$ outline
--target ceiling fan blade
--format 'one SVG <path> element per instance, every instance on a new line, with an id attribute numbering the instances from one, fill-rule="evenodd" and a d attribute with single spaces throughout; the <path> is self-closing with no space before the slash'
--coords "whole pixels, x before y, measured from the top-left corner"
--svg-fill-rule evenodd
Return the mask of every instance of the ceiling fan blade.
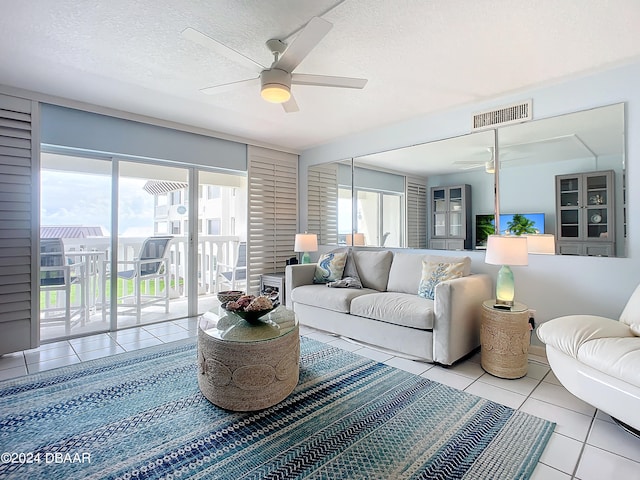
<path id="1" fill-rule="evenodd" d="M 292 84 L 343 88 L 362 89 L 367 84 L 368 80 L 366 79 L 347 77 L 304 74 L 292 74 Z"/>
<path id="2" fill-rule="evenodd" d="M 453 164 L 456 165 L 460 165 L 459 169 L 462 170 L 467 170 L 476 169 L 481 167 L 485 167 L 485 163 L 477 163 L 473 164 L 469 163 L 467 164 L 454 162 Z"/>
<path id="3" fill-rule="evenodd" d="M 196 30 L 190 27 L 189 27 L 182 31 L 183 37 L 209 49 L 223 56 L 236 63 L 241 64 L 248 68 L 259 71 L 264 70 L 265 67 L 248 57 L 239 52 Z"/>
<path id="4" fill-rule="evenodd" d="M 296 101 L 295 102 L 295 98 L 291 95 L 290 99 L 282 104 L 283 108 L 284 109 L 286 113 L 294 113 L 299 111 L 299 108 Z"/>
<path id="5" fill-rule="evenodd" d="M 273 67 L 291 73 L 331 29 L 334 26 L 329 22 L 318 17 L 313 17 L 289 46 L 278 60 Z"/>
<path id="6" fill-rule="evenodd" d="M 209 87 L 207 87 L 200 90 L 203 94 L 212 95 L 223 93 L 242 87 L 247 86 L 260 85 L 260 77 L 255 78 L 249 79 L 228 83 Z"/>

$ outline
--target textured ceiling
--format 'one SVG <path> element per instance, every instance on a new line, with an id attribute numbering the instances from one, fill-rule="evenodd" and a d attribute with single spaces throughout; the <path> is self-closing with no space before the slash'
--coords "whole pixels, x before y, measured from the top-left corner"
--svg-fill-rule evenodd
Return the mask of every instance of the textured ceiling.
<path id="1" fill-rule="evenodd" d="M 300 151 L 343 136 L 419 116 L 588 73 L 640 60 L 640 0 L 343 0 L 206 0 L 0 0 L 0 85 L 11 86 L 190 125 Z M 364 90 L 335 89 L 297 85 L 292 88 L 301 111 L 287 115 L 280 106 L 263 102 L 257 88 L 244 88 L 211 97 L 200 92 L 201 88 L 252 77 L 255 73 L 180 36 L 185 27 L 194 27 L 264 65 L 273 61 L 263 42 L 272 37 L 290 42 L 312 16 L 321 16 L 335 26 L 295 71 L 301 73 L 362 77 L 370 79 Z"/>

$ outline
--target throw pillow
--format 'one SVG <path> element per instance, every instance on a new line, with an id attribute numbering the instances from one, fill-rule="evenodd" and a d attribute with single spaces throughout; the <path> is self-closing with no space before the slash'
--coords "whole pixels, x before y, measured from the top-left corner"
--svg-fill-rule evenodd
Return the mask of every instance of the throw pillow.
<path id="1" fill-rule="evenodd" d="M 363 288 L 359 280 L 352 277 L 346 277 L 342 276 L 344 277 L 340 280 L 329 282 L 326 284 L 328 287 L 339 288 Z"/>
<path id="2" fill-rule="evenodd" d="M 352 249 L 349 247 L 344 247 L 342 248 L 334 249 L 329 253 L 346 253 L 347 257 L 341 280 L 345 280 L 343 281 L 328 282 L 328 286 L 332 287 L 347 288 L 356 288 L 360 289 L 363 288 L 356 265 Z"/>
<path id="3" fill-rule="evenodd" d="M 422 277 L 419 285 L 418 294 L 421 297 L 434 300 L 435 291 L 436 285 L 443 281 L 462 277 L 465 265 L 463 262 L 457 263 L 435 262 L 423 260 Z"/>
<path id="4" fill-rule="evenodd" d="M 348 280 L 347 284 L 347 288 L 362 288 L 362 284 L 358 273 L 353 254 L 353 252 L 349 249 L 345 266 L 343 273 L 342 280 Z"/>
<path id="5" fill-rule="evenodd" d="M 327 283 L 342 279 L 343 272 L 345 267 L 347 257 L 347 253 L 329 252 L 320 257 L 316 266 L 313 282 L 316 283 Z"/>

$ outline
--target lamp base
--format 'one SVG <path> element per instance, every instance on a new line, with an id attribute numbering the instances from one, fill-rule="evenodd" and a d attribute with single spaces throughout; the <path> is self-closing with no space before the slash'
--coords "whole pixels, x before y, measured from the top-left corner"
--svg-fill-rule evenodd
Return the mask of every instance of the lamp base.
<path id="1" fill-rule="evenodd" d="M 311 263 L 310 256 L 311 255 L 307 252 L 304 252 L 301 258 L 301 263 L 303 264 L 307 264 Z"/>
<path id="2" fill-rule="evenodd" d="M 503 265 L 498 273 L 496 287 L 496 305 L 504 305 L 510 307 L 514 305 L 514 296 L 515 290 L 513 273 L 508 265 Z"/>

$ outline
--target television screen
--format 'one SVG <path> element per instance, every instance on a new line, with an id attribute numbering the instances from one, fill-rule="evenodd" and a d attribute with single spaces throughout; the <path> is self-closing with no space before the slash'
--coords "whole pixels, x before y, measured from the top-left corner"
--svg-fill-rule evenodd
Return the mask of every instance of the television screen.
<path id="1" fill-rule="evenodd" d="M 516 235 L 527 234 L 540 234 L 545 233 L 544 228 L 544 213 L 527 213 L 525 214 L 500 214 L 499 230 L 500 234 L 512 234 Z M 495 233 L 494 214 L 487 214 L 485 215 L 476 215 L 476 240 L 475 245 L 477 249 L 485 249 L 488 235 Z"/>

